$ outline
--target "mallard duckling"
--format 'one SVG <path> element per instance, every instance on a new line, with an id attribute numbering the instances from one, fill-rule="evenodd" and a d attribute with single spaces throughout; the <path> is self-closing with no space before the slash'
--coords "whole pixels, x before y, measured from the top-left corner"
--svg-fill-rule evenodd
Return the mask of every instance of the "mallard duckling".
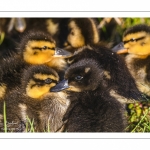
<path id="1" fill-rule="evenodd" d="M 27 32 L 22 39 L 21 43 L 20 43 L 18 48 L 24 61 L 30 64 L 47 64 L 47 65 L 56 69 L 63 70 L 65 66 L 65 62 L 63 57 L 59 57 L 64 55 L 65 56 L 70 55 L 70 53 L 62 49 L 56 47 L 56 43 L 53 39 L 48 33 L 44 32 L 31 30 L 32 31 Z"/>
<path id="2" fill-rule="evenodd" d="M 17 132 L 21 132 L 26 130 L 27 129 L 28 117 L 32 123 L 32 120 L 33 122 L 34 130 L 38 132 L 44 132 L 48 131 L 49 128 L 51 133 L 52 132 L 56 132 L 60 130 L 63 126 L 64 122 L 62 121 L 63 115 L 64 115 L 69 104 L 66 93 L 65 92 L 51 93 L 50 91 L 51 87 L 55 86 L 58 82 L 59 81 L 59 77 L 56 71 L 49 67 L 45 65 L 34 65 L 29 67 L 29 68 L 24 70 L 23 75 L 21 79 L 21 86 L 19 86 L 12 91 L 7 95 L 5 99 L 6 107 L 7 121 L 10 122 L 15 122 L 18 126 L 18 128 L 14 131 Z M 25 124 L 24 125 L 22 129 L 21 128 L 21 123 Z M 9 130 L 14 127 L 9 125 Z M 1 114 L 3 114 L 2 109 L 1 110 Z"/>
<path id="3" fill-rule="evenodd" d="M 64 80 L 53 87 L 51 89 L 52 92 L 59 91 L 66 89 L 68 92 L 68 97 L 71 103 L 63 119 L 64 121 L 67 120 L 65 127 L 66 132 L 123 132 L 126 126 L 125 114 L 125 110 L 124 105 L 119 102 L 116 98 L 111 95 L 111 91 L 113 87 L 109 87 L 108 81 L 105 73 L 106 71 L 100 63 L 96 60 L 92 58 L 82 58 L 82 59 L 70 65 L 70 67 L 66 70 Z"/>
<path id="4" fill-rule="evenodd" d="M 20 75 L 23 69 L 31 65 L 45 64 L 53 68 L 58 71 L 58 72 L 61 76 L 63 75 L 63 71 L 66 67 L 66 62 L 63 56 L 70 54 L 70 53 L 62 49 L 57 48 L 55 42 L 50 35 L 44 32 L 31 30 L 33 31 L 31 31 L 27 32 L 22 38 L 21 42 L 18 46 L 18 55 L 11 55 L 11 57 L 5 58 L 2 61 L 0 66 L 0 70 L 2 77 L 0 83 L 6 85 L 6 86 L 8 90 L 13 89 L 16 85 L 20 83 Z"/>
<path id="5" fill-rule="evenodd" d="M 119 100 L 126 103 L 131 102 L 131 103 L 137 100 L 145 100 L 145 99 L 142 94 L 137 88 L 134 80 L 125 64 L 125 63 L 124 59 L 115 53 L 112 52 L 109 48 L 101 46 L 102 45 L 97 44 L 96 45 L 90 46 L 86 46 L 82 48 L 78 49 L 78 51 L 72 56 L 67 59 L 68 64 L 72 65 L 74 63 L 84 58 L 90 59 L 91 58 L 98 62 L 99 65 L 105 70 L 105 74 L 109 87 L 114 90 L 112 90 L 111 93 L 113 95 Z"/>
<path id="6" fill-rule="evenodd" d="M 144 24 L 139 24 L 129 28 L 124 32 L 123 37 L 122 43 L 120 43 L 115 47 L 112 50 L 121 55 L 124 54 L 126 54 L 124 58 L 125 58 L 125 61 L 130 72 L 135 80 L 137 86 L 139 90 L 143 93 L 148 96 L 150 96 L 150 68 L 150 50 L 149 52 L 150 44 L 150 27 Z"/>
<path id="7" fill-rule="evenodd" d="M 76 49 L 77 48 L 79 48 L 89 44 L 95 44 L 99 42 L 100 41 L 99 32 L 98 27 L 97 29 L 97 24 L 96 20 L 93 19 L 95 18 L 73 18 L 68 21 L 68 32 L 66 42 L 64 44 L 64 48 L 69 51 L 73 53 Z"/>

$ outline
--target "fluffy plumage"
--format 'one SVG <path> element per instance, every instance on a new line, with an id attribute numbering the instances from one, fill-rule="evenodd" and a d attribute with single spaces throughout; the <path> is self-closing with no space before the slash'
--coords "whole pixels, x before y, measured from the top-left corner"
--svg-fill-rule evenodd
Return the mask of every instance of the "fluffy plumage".
<path id="1" fill-rule="evenodd" d="M 150 44 L 150 27 L 144 24 L 139 24 L 129 28 L 124 32 L 123 37 L 123 44 L 119 48 L 118 44 L 114 49 L 117 53 L 121 55 L 125 53 L 126 53 L 125 57 L 125 61 L 130 72 L 135 80 L 137 86 L 139 90 L 143 93 L 148 96 L 150 96 L 150 69 L 149 71 L 150 65 L 150 50 L 149 52 Z"/>
<path id="2" fill-rule="evenodd" d="M 67 60 L 71 65 L 76 62 L 84 58 L 89 59 L 91 58 L 95 60 L 98 64 L 102 66 L 102 67 L 105 71 L 105 74 L 109 87 L 113 89 L 115 91 L 111 93 L 113 94 L 120 95 L 124 97 L 126 99 L 121 98 L 119 98 L 125 102 L 127 99 L 127 102 L 132 102 L 135 100 L 140 100 L 144 99 L 144 98 L 141 93 L 137 88 L 134 80 L 125 64 L 124 60 L 120 56 L 115 53 L 114 53 L 109 49 L 100 45 L 94 45 L 92 46 L 87 46 L 82 48 L 78 50 L 79 51 Z"/>
<path id="3" fill-rule="evenodd" d="M 59 81 L 59 77 L 56 71 L 49 67 L 44 65 L 34 65 L 24 70 L 23 75 L 21 79 L 21 86 L 17 87 L 8 94 L 7 95 L 5 99 L 6 106 L 6 110 L 8 126 L 8 131 L 10 131 L 14 128 L 13 132 L 21 132 L 30 131 L 32 126 L 29 122 L 28 117 L 33 124 L 34 130 L 34 131 L 38 132 L 42 132 L 50 130 L 50 132 L 56 132 L 60 130 L 64 130 L 62 129 L 64 123 L 62 120 L 63 116 L 65 113 L 69 105 L 69 100 L 68 102 L 67 96 L 65 92 L 51 93 L 50 91 L 51 87 L 55 86 L 58 82 Z M 1 101 L 0 107 L 1 107 L 0 111 L 0 115 L 2 116 L 0 120 L 1 122 L 1 129 L 4 127 L 2 123 L 3 123 L 3 105 Z M 10 123 L 14 122 L 14 124 Z M 3 132 L 3 130 L 0 131 Z M 27 126 L 28 123 L 28 128 Z"/>
<path id="4" fill-rule="evenodd" d="M 112 87 L 109 87 L 106 75 L 103 66 L 96 61 L 92 58 L 82 58 L 82 59 L 70 65 L 70 67 L 66 70 L 65 75 L 65 80 L 61 82 L 51 89 L 51 91 L 57 91 L 65 89 L 68 91 L 68 97 L 71 103 L 65 115 L 63 120 L 67 122 L 64 129 L 68 132 L 123 132 L 126 126 L 125 114 L 125 110 L 124 105 L 119 102 L 117 98 L 113 97 L 111 94 Z"/>
<path id="5" fill-rule="evenodd" d="M 49 34 L 41 31 L 32 30 L 24 34 L 20 43 L 17 47 L 18 53 L 18 54 L 13 55 L 13 54 L 9 57 L 3 59 L 0 66 L 0 71 L 1 77 L 0 84 L 5 84 L 7 88 L 8 91 L 12 89 L 17 85 L 20 84 L 20 75 L 23 69 L 28 67 L 31 65 L 45 64 L 57 70 L 61 77 L 62 76 L 63 76 L 64 69 L 66 68 L 66 62 L 63 56 L 61 55 L 65 55 L 65 56 L 69 54 L 69 52 L 63 50 L 56 47 L 56 43 Z"/>

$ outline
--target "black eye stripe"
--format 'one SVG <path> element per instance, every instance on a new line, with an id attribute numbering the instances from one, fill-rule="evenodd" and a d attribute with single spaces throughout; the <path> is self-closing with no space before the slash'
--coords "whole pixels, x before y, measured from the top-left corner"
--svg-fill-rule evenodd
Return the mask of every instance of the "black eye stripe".
<path id="1" fill-rule="evenodd" d="M 33 86 L 32 84 L 33 87 L 37 85 L 42 86 L 46 84 L 55 83 L 57 84 L 59 82 L 56 80 L 54 80 L 50 78 L 45 79 L 45 80 L 41 80 L 36 78 L 32 79 L 36 82 Z M 48 79 L 49 79 L 50 79 L 51 82 L 46 82 L 44 81 Z M 32 87 L 31 86 L 31 88 L 32 88 Z"/>
<path id="2" fill-rule="evenodd" d="M 51 50 L 55 50 L 55 47 L 49 48 L 51 47 L 44 46 L 42 47 L 34 47 L 31 49 L 36 50 L 34 49 L 41 50 L 49 50 L 47 49 Z"/>
<path id="3" fill-rule="evenodd" d="M 125 41 L 122 42 L 125 44 L 129 42 L 132 42 L 141 40 L 145 38 L 145 36 L 138 38 L 137 39 L 133 38 L 129 40 Z"/>

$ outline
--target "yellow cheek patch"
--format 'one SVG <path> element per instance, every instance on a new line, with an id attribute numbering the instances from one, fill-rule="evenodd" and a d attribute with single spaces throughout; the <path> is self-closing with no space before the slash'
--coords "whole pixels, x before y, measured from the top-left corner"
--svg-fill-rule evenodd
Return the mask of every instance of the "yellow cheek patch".
<path id="1" fill-rule="evenodd" d="M 85 45 L 85 40 L 82 34 L 81 35 L 81 31 L 77 26 L 73 20 L 71 23 L 70 21 L 69 27 L 73 30 L 71 30 L 70 34 L 69 34 L 67 39 L 71 46 L 76 48 L 81 47 Z M 72 31 L 74 34 L 73 36 L 71 33 Z"/>
<path id="2" fill-rule="evenodd" d="M 26 49 L 24 50 L 23 57 L 26 62 L 32 64 L 43 64 L 49 61 L 50 61 L 51 57 L 53 57 L 55 54 L 55 50 L 47 49 L 43 50 L 45 49 L 41 49 L 41 50 L 37 48 L 43 48 L 45 46 L 49 48 L 53 48 L 51 49 L 55 48 L 55 43 L 53 43 L 46 41 L 29 41 L 27 45 L 26 44 Z"/>
<path id="3" fill-rule="evenodd" d="M 56 85 L 55 83 L 52 83 L 48 85 L 48 84 L 41 86 L 36 85 L 33 87 L 31 86 L 35 84 L 32 83 L 36 83 L 32 80 L 31 80 L 26 89 L 26 93 L 29 97 L 34 98 L 40 100 L 41 100 L 41 97 L 48 93 L 49 93 L 50 88 Z"/>
<path id="4" fill-rule="evenodd" d="M 6 92 L 6 88 L 7 88 L 5 84 L 2 84 L 0 87 L 0 98 L 3 98 Z"/>
<path id="5" fill-rule="evenodd" d="M 37 50 L 33 52 L 33 50 L 29 49 L 26 51 L 25 51 L 23 55 L 24 55 L 24 59 L 27 63 L 34 64 L 43 64 L 51 60 L 52 57 L 54 56 L 55 52 L 51 50 L 37 51 Z M 37 54 L 34 54 L 35 53 Z"/>
<path id="6" fill-rule="evenodd" d="M 44 80 L 48 78 L 58 81 L 59 80 L 58 77 L 56 77 L 52 75 L 41 74 L 39 73 L 40 74 L 36 74 L 33 76 L 37 79 Z"/>

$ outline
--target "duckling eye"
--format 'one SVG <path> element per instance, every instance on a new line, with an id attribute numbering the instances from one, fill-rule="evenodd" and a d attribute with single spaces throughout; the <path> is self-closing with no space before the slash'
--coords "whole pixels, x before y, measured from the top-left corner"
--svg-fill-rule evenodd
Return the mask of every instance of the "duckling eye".
<path id="1" fill-rule="evenodd" d="M 129 40 L 131 41 L 129 42 L 135 42 L 137 40 L 133 38 Z"/>
<path id="2" fill-rule="evenodd" d="M 79 81 L 83 79 L 83 77 L 81 76 L 77 76 L 76 75 L 75 80 Z"/>
<path id="3" fill-rule="evenodd" d="M 42 49 L 46 50 L 48 47 L 47 46 L 43 46 Z"/>
<path id="4" fill-rule="evenodd" d="M 52 82 L 53 81 L 49 78 L 48 78 L 43 81 L 47 84 L 48 84 Z"/>
<path id="5" fill-rule="evenodd" d="M 142 46 L 147 43 L 142 42 L 141 44 Z"/>
<path id="6" fill-rule="evenodd" d="M 72 30 L 71 35 L 74 35 L 74 32 Z"/>
<path id="7" fill-rule="evenodd" d="M 36 53 L 38 52 L 34 52 L 34 55 L 38 54 Z"/>

